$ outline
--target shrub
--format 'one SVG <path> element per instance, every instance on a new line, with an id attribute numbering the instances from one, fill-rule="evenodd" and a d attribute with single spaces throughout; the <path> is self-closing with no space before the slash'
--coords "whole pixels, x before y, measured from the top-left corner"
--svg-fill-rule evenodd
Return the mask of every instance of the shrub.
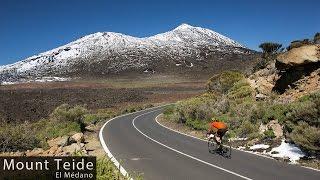
<path id="1" fill-rule="evenodd" d="M 314 43 L 319 44 L 320 44 L 320 34 L 318 31 L 314 36 Z"/>
<path id="2" fill-rule="evenodd" d="M 291 134 L 290 132 L 290 137 L 293 141 L 293 142 L 301 147 L 306 151 L 310 153 L 313 153 L 320 154 L 320 128 L 313 127 L 309 125 L 306 122 L 300 121 L 297 126 L 295 126 L 292 132 Z"/>
<path id="3" fill-rule="evenodd" d="M 114 165 L 111 159 L 102 158 L 97 160 L 97 180 L 116 179 L 120 176 L 119 171 Z"/>
<path id="4" fill-rule="evenodd" d="M 187 119 L 186 121 L 186 125 L 196 130 L 207 130 L 208 128 L 208 123 L 209 123 L 208 121 L 198 120 L 197 119 L 193 120 L 191 119 Z"/>
<path id="5" fill-rule="evenodd" d="M 268 105 L 270 106 L 266 108 L 264 112 L 265 112 L 262 118 L 262 122 L 264 123 L 268 123 L 271 120 L 276 119 L 281 123 L 285 121 L 286 120 L 287 106 L 288 105 L 279 104 L 276 104 L 272 105 Z"/>
<path id="6" fill-rule="evenodd" d="M 228 90 L 234 86 L 234 84 L 238 82 L 239 81 L 244 79 L 244 75 L 242 73 L 235 71 L 226 71 L 222 73 L 221 72 L 220 81 L 221 87 L 223 92 L 227 92 Z"/>
<path id="7" fill-rule="evenodd" d="M 48 123 L 48 124 L 45 129 L 46 133 L 45 132 L 45 137 L 50 138 L 48 139 L 54 138 L 65 135 L 71 135 L 78 132 L 83 132 L 84 127 L 76 122 L 61 122 L 63 123 L 58 123 L 56 124 L 52 123 Z"/>
<path id="8" fill-rule="evenodd" d="M 233 87 L 229 89 L 228 94 L 227 93 L 228 98 L 236 100 L 236 99 L 240 99 L 248 97 L 252 97 L 253 91 L 250 85 L 245 81 L 239 81 L 235 83 Z"/>
<path id="9" fill-rule="evenodd" d="M 241 124 L 239 128 L 237 130 L 237 135 L 240 137 L 246 137 L 251 139 L 254 138 L 258 137 L 258 133 L 259 131 L 258 125 L 254 124 L 253 124 L 249 121 L 248 120 L 244 120 Z"/>
<path id="10" fill-rule="evenodd" d="M 41 140 L 37 137 L 36 136 L 36 132 L 33 132 L 29 124 L 26 123 L 22 124 L 11 124 L 5 123 L 7 124 L 2 124 L 2 126 L 0 129 L 0 151 L 3 152 L 22 151 L 30 149 L 34 149 L 35 147 L 39 147 L 41 143 Z"/>
<path id="11" fill-rule="evenodd" d="M 198 96 L 187 100 L 178 102 L 176 106 L 177 110 L 177 112 L 182 120 L 180 121 L 184 122 L 188 119 L 195 120 L 206 120 L 211 119 L 211 118 L 216 111 L 213 107 L 215 102 L 216 102 L 216 97 L 212 94 L 204 94 L 199 96 Z"/>
<path id="12" fill-rule="evenodd" d="M 80 122 L 83 120 L 84 116 L 84 115 L 88 113 L 88 111 L 85 107 L 77 105 L 78 106 L 72 107 L 67 104 L 64 104 L 56 108 L 53 112 L 50 117 L 59 121 L 67 121 L 76 122 Z"/>
<path id="13" fill-rule="evenodd" d="M 76 127 L 76 124 L 80 125 L 81 131 L 84 131 L 85 129 L 84 118 L 88 111 L 85 107 L 77 105 L 78 106 L 72 107 L 67 104 L 64 104 L 56 108 L 50 116 L 50 119 L 54 121 L 58 121 L 59 123 L 63 124 L 64 122 L 69 123 L 72 129 Z"/>
<path id="14" fill-rule="evenodd" d="M 95 124 L 99 122 L 104 120 L 109 119 L 115 116 L 115 113 L 111 111 L 101 111 L 100 109 L 100 111 L 94 114 L 85 114 L 83 118 L 83 121 L 85 125 Z"/>
<path id="15" fill-rule="evenodd" d="M 166 106 L 163 112 L 164 115 L 170 115 L 174 113 L 175 107 L 174 105 L 168 105 L 170 106 Z"/>
<path id="16" fill-rule="evenodd" d="M 222 97 L 218 99 L 215 104 L 215 109 L 219 112 L 217 113 L 223 114 L 227 113 L 229 111 L 230 107 L 230 103 L 229 99 L 226 96 L 222 95 L 224 96 L 220 96 Z"/>
<path id="17" fill-rule="evenodd" d="M 267 42 L 260 44 L 259 47 L 260 48 L 263 50 L 264 57 L 266 55 L 272 55 L 278 52 L 282 46 L 281 44 L 270 42 Z"/>
<path id="18" fill-rule="evenodd" d="M 219 80 L 219 75 L 215 75 L 213 76 L 207 81 L 206 88 L 208 93 L 221 92 L 221 86 Z"/>
<path id="19" fill-rule="evenodd" d="M 102 117 L 98 116 L 102 114 L 97 115 L 99 114 L 87 114 L 83 116 L 85 117 L 84 118 L 83 121 L 85 125 L 95 124 L 99 121 L 102 119 L 100 118 Z"/>
<path id="20" fill-rule="evenodd" d="M 274 139 L 276 137 L 274 132 L 273 129 L 269 128 L 271 129 L 269 129 L 265 131 L 264 132 L 264 137 L 267 139 Z"/>
<path id="21" fill-rule="evenodd" d="M 266 103 L 260 102 L 261 103 L 257 103 L 256 106 L 255 105 L 252 109 L 252 111 L 249 118 L 251 122 L 258 123 L 256 122 L 261 122 L 264 116 L 267 107 Z"/>
<path id="22" fill-rule="evenodd" d="M 268 63 L 267 59 L 263 58 L 257 62 L 254 66 L 253 68 L 253 72 L 259 71 L 261 69 L 267 68 L 265 67 L 269 64 Z"/>
<path id="23" fill-rule="evenodd" d="M 320 92 L 317 92 L 303 97 L 298 101 L 291 104 L 290 103 L 289 109 L 287 115 L 287 120 L 294 122 L 292 123 L 296 123 L 299 121 L 304 121 L 308 123 L 309 125 L 313 126 L 320 127 Z"/>
<path id="24" fill-rule="evenodd" d="M 294 48 L 296 48 L 306 45 L 311 44 L 310 40 L 308 39 L 304 39 L 302 40 L 298 40 L 292 41 L 288 47 L 287 48 L 288 51 Z"/>
<path id="25" fill-rule="evenodd" d="M 209 79 L 207 83 L 207 91 L 210 92 L 222 92 L 222 93 L 226 92 L 237 82 L 243 79 L 244 79 L 244 75 L 242 73 L 235 71 L 225 71 L 218 75 L 216 75 L 214 76 Z"/>

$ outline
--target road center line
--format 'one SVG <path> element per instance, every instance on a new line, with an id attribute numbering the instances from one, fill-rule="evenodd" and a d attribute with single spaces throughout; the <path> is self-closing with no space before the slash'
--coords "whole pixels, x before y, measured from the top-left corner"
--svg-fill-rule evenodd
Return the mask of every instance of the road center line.
<path id="1" fill-rule="evenodd" d="M 202 160 L 195 157 L 182 152 L 178 150 L 168 146 L 154 139 L 153 139 L 145 134 L 140 130 L 136 127 L 135 122 L 136 119 L 144 115 L 149 114 L 153 112 L 157 111 L 159 110 L 152 110 L 154 111 L 147 112 L 135 117 L 132 121 L 132 124 L 137 131 L 147 138 L 156 143 L 173 151 L 180 154 L 190 158 L 197 161 L 205 164 L 210 166 L 221 170 L 239 177 L 248 180 L 252 180 L 252 179 L 234 172 L 223 168 L 205 161 Z"/>

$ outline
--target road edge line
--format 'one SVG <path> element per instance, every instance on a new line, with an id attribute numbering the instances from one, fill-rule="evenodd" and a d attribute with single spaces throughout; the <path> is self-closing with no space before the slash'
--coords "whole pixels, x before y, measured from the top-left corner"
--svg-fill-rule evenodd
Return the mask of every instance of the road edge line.
<path id="1" fill-rule="evenodd" d="M 187 154 L 175 149 L 160 142 L 154 139 L 153 139 L 145 134 L 135 126 L 135 121 L 137 118 L 142 116 L 153 112 L 158 110 L 154 110 L 154 111 L 147 112 L 139 115 L 135 117 L 132 121 L 132 124 L 135 129 L 144 136 L 150 140 L 156 143 L 173 151 L 177 153 L 188 157 L 192 159 L 210 166 L 228 173 L 239 177 L 248 180 L 254 180 L 252 179 L 234 172 L 223 168 L 205 161 L 197 158 L 193 156 Z"/>
<path id="2" fill-rule="evenodd" d="M 161 124 L 162 123 L 159 123 L 157 119 L 161 114 L 159 114 L 155 119 L 156 122 L 161 126 L 165 128 L 180 134 L 193 138 L 206 142 L 208 142 L 204 139 L 203 139 L 187 134 L 173 129 Z M 235 150 L 239 151 L 244 152 L 255 155 L 266 158 L 270 159 L 275 160 L 274 158 L 264 155 L 255 153 L 253 152 L 241 150 L 233 147 L 230 147 L 234 150 Z"/>
<path id="3" fill-rule="evenodd" d="M 102 146 L 105 152 L 110 159 L 116 167 L 118 170 L 120 167 L 120 173 L 125 177 L 129 177 L 129 174 L 124 168 L 112 154 L 108 147 L 107 146 L 105 140 L 103 138 L 103 131 L 105 127 L 106 127 L 108 123 L 115 119 L 129 115 L 130 115 L 141 112 L 154 109 L 163 107 L 171 104 L 166 104 L 164 105 L 157 106 L 155 107 L 149 108 L 142 110 L 130 113 L 124 114 L 114 117 L 110 119 L 106 122 L 103 125 L 100 129 L 99 132 L 99 139 L 100 143 Z M 130 180 L 133 180 L 133 178 L 130 178 Z"/>
<path id="4" fill-rule="evenodd" d="M 156 115 L 155 121 L 161 126 L 165 128 L 180 134 L 193 138 L 206 142 L 207 142 L 206 140 L 190 135 L 173 129 L 164 125 L 160 123 L 159 124 L 158 118 L 159 116 L 163 114 L 164 113 L 162 113 L 157 116 Z M 265 155 L 252 152 L 239 149 L 232 147 L 231 147 L 232 149 L 243 152 L 255 155 L 266 158 L 273 160 L 277 161 L 276 160 L 276 159 Z M 310 167 L 306 166 L 298 165 L 299 166 L 303 168 L 304 168 L 320 172 L 320 170 Z M 290 165 L 294 165 L 296 164 L 292 164 Z"/>

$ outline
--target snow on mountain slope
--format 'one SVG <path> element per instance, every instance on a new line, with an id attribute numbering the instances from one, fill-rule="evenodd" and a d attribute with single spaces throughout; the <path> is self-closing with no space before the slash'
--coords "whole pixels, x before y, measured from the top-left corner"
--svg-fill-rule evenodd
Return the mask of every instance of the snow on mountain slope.
<path id="1" fill-rule="evenodd" d="M 199 27 L 194 27 L 186 24 L 182 24 L 171 31 L 145 38 L 139 38 L 112 32 L 99 32 L 85 36 L 68 44 L 59 47 L 30 57 L 26 59 L 10 65 L 0 66 L 0 81 L 16 81 L 20 79 L 27 79 L 46 76 L 63 76 L 84 74 L 93 72 L 102 74 L 117 73 L 129 70 L 144 71 L 151 66 L 155 66 L 158 61 L 166 60 L 170 63 L 174 64 L 185 63 L 187 67 L 193 67 L 195 63 L 186 62 L 186 60 L 202 60 L 209 54 L 213 52 L 234 53 L 238 54 L 251 53 L 245 47 L 231 39 L 211 30 Z"/>
<path id="2" fill-rule="evenodd" d="M 211 30 L 199 27 L 194 27 L 187 24 L 182 24 L 173 30 L 168 32 L 149 37 L 149 39 L 160 42 L 161 43 L 171 43 L 175 44 L 180 43 L 190 43 L 190 42 L 203 45 L 204 44 L 208 44 L 217 46 L 221 45 L 222 46 L 228 46 L 241 47 L 245 48 L 245 47 L 231 39 L 222 35 Z"/>

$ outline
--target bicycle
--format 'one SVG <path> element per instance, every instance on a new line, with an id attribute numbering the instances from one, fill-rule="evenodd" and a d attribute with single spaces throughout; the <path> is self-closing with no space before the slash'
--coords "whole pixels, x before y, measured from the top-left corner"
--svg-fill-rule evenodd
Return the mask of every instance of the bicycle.
<path id="1" fill-rule="evenodd" d="M 208 143 L 207 141 L 209 153 L 217 153 L 221 155 L 226 157 L 231 158 L 231 153 L 232 147 L 231 149 L 231 144 L 226 137 L 227 136 L 223 136 L 221 144 L 219 145 L 217 141 L 216 142 L 215 134 L 211 134 L 207 135 L 208 138 Z M 221 148 L 218 147 L 222 146 L 221 147 Z"/>

